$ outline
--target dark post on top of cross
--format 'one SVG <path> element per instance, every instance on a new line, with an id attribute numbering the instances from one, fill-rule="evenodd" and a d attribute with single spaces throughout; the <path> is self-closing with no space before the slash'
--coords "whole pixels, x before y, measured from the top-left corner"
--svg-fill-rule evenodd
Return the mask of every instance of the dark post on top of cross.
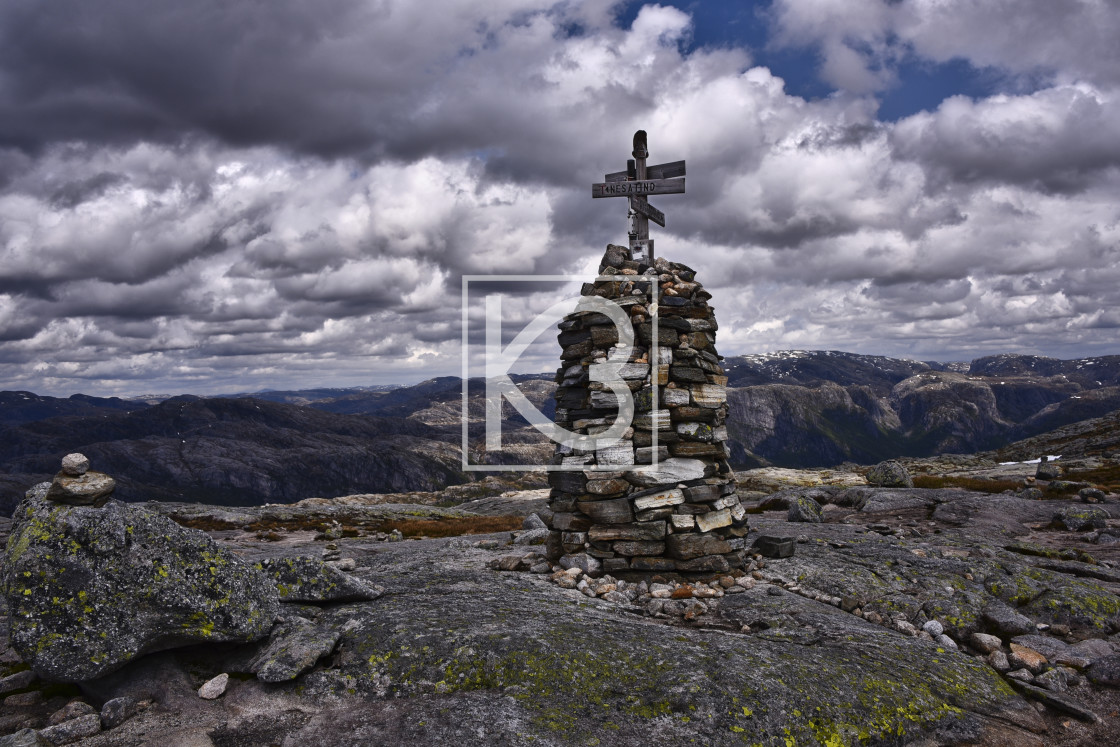
<path id="1" fill-rule="evenodd" d="M 646 131 L 640 130 L 634 134 L 632 160 L 627 160 L 627 170 L 606 174 L 603 183 L 592 184 L 592 198 L 617 197 L 628 197 L 629 204 L 628 219 L 629 243 L 633 259 L 646 262 L 652 266 L 654 259 L 654 243 L 649 237 L 649 220 L 665 227 L 665 216 L 661 211 L 649 204 L 647 195 L 676 194 L 685 193 L 685 160 L 647 166 L 648 150 Z"/>

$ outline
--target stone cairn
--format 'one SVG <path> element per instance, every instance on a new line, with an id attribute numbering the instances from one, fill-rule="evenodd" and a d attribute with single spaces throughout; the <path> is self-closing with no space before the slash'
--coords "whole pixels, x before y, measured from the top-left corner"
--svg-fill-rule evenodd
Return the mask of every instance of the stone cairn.
<path id="1" fill-rule="evenodd" d="M 67 505 L 101 507 L 108 501 L 116 486 L 115 479 L 101 472 L 90 471 L 90 460 L 82 453 L 71 453 L 62 458 L 62 470 L 55 475 L 45 496 L 48 500 Z"/>
<path id="2" fill-rule="evenodd" d="M 566 568 L 579 567 L 589 574 L 626 572 L 722 572 L 742 565 L 747 531 L 746 514 L 736 494 L 734 476 L 728 464 L 726 378 L 715 348 L 716 320 L 706 292 L 689 267 L 657 257 L 652 266 L 632 259 L 629 248 L 609 244 L 595 282 L 585 284 L 580 295 L 605 297 L 626 311 L 635 336 L 631 354 L 618 373 L 634 395 L 634 421 L 616 444 L 591 450 L 560 444 L 555 451 L 553 464 L 588 467 L 580 471 L 550 471 L 551 524 L 546 556 Z M 607 361 L 619 339 L 618 329 L 605 314 L 579 309 L 559 324 L 562 366 L 557 372 L 556 424 L 576 434 L 595 436 L 606 432 L 619 413 L 618 399 L 606 383 L 593 380 L 588 367 Z M 657 340 L 653 336 L 652 314 L 658 315 Z M 653 429 L 657 429 L 656 465 L 654 465 Z M 655 287 L 661 292 L 658 305 L 653 307 Z"/>

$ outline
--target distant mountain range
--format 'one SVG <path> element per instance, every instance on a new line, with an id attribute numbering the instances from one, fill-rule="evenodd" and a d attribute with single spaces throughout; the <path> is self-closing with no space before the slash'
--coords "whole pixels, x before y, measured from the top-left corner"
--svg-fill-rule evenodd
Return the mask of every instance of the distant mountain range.
<path id="1" fill-rule="evenodd" d="M 178 500 L 237 505 L 295 501 L 306 497 L 438 489 L 473 477 L 461 471 L 461 379 L 443 376 L 416 385 L 258 392 L 249 396 L 104 398 L 81 395 L 58 399 L 25 392 L 0 392 L 0 513 L 10 509 L 30 484 L 50 478 L 65 453 L 80 450 L 119 481 L 118 496 L 126 500 Z M 1068 361 L 1017 355 L 990 356 L 967 363 L 936 364 L 832 351 L 787 351 L 727 358 L 733 465 L 739 468 L 767 465 L 798 467 L 827 466 L 846 461 L 869 463 L 896 456 L 926 456 L 994 449 L 1120 409 L 1120 355 Z M 550 444 L 505 405 L 504 460 L 513 463 L 549 458 Z M 482 383 L 472 380 L 469 401 L 471 462 L 479 461 L 486 402 Z M 518 385 L 543 413 L 552 414 L 551 376 L 518 376 Z"/>
<path id="2" fill-rule="evenodd" d="M 1003 355 L 980 358 L 968 364 L 941 364 L 911 361 L 833 351 L 787 351 L 773 354 L 729 358 L 724 362 L 729 375 L 730 428 L 734 443 L 733 462 L 741 466 L 826 466 L 845 461 L 869 463 L 896 456 L 929 456 L 942 453 L 968 453 L 998 448 L 1027 437 L 1120 409 L 1120 355 L 1065 361 L 1034 356 Z"/>

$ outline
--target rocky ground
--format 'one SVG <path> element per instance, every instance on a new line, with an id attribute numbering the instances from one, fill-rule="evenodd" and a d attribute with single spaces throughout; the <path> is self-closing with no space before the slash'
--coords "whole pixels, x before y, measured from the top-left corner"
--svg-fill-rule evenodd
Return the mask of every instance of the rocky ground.
<path id="1" fill-rule="evenodd" d="M 249 561 L 337 552 L 353 575 L 385 591 L 373 601 L 341 604 L 282 604 L 281 624 L 303 629 L 310 653 L 309 671 L 288 682 L 268 683 L 248 672 L 267 644 L 196 646 L 146 656 L 97 681 L 65 686 L 35 679 L 9 647 L 0 654 L 0 734 L 35 728 L 54 741 L 91 745 L 303 745 L 307 744 L 620 745 L 736 744 L 1111 745 L 1120 728 L 1120 502 L 1115 492 L 1096 504 L 1083 503 L 1077 484 L 1049 494 L 1046 480 L 1027 486 L 1037 465 L 998 465 L 992 458 L 957 458 L 908 464 L 915 475 L 1014 483 L 1013 493 L 956 488 L 871 488 L 857 470 L 823 472 L 756 470 L 740 475 L 741 495 L 752 512 L 750 542 L 762 534 L 794 538 L 791 558 L 755 557 L 747 570 L 729 576 L 588 578 L 578 569 L 553 569 L 539 556 L 532 529 L 443 536 L 492 528 L 502 515 L 524 516 L 542 509 L 548 491 L 520 491 L 440 508 L 429 496 L 369 496 L 237 509 L 184 504 L 149 505 L 185 525 L 198 528 Z M 1116 462 L 1098 458 L 1066 465 L 1067 473 L 1101 473 Z M 822 521 L 788 521 L 816 513 Z"/>

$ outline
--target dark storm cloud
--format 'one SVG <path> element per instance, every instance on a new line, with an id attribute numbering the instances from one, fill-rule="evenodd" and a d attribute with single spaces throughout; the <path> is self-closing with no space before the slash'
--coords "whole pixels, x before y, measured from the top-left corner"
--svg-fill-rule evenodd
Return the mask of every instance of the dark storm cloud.
<path id="1" fill-rule="evenodd" d="M 393 100 L 400 84 L 391 70 L 367 70 L 366 74 L 342 75 L 347 70 L 361 71 L 370 43 L 387 41 L 378 37 L 377 4 L 332 0 L 311 4 L 296 2 L 253 3 L 210 0 L 186 4 L 147 3 L 136 0 L 114 0 L 93 4 L 76 1 L 49 4 L 7 3 L 0 18 L 0 64 L 6 72 L 0 133 L 6 142 L 33 149 L 60 139 L 125 144 L 139 140 L 177 140 L 186 132 L 204 131 L 225 141 L 243 145 L 281 141 L 306 150 L 338 150 L 369 147 L 374 123 L 391 126 L 396 113 Z M 355 37 L 354 29 L 369 29 L 368 38 Z"/>
<path id="2" fill-rule="evenodd" d="M 751 66 L 749 50 L 700 47 L 685 55 L 690 18 L 674 8 L 645 6 L 629 29 L 616 26 L 609 3 L 524 0 L 412 2 L 347 0 L 171 3 L 7 3 L 0 11 L 0 386 L 49 392 L 224 391 L 413 380 L 459 371 L 462 274 L 591 274 L 606 243 L 625 241 L 625 201 L 590 199 L 589 184 L 625 166 L 634 129 L 648 129 L 653 161 L 688 159 L 688 192 L 651 200 L 669 216 L 666 230 L 653 229 L 659 253 L 693 265 L 716 296 L 724 354 L 799 346 L 959 360 L 992 352 L 1112 352 L 1120 295 L 1120 161 L 1116 78 L 1100 42 L 1119 14 L 1080 2 L 1061 20 L 1041 2 L 1020 4 L 1022 61 L 990 12 L 974 3 L 848 3 L 837 0 L 782 0 L 773 4 L 778 43 L 802 45 L 820 56 L 836 94 L 812 102 L 791 95 L 773 71 Z M 999 70 L 1014 87 L 984 100 L 947 99 L 938 109 L 891 124 L 876 121 L 877 98 L 903 58 L 937 61 L 956 55 Z M 552 303 L 538 284 L 502 284 L 505 338 Z M 472 336 L 486 321 L 475 285 L 467 317 Z M 1047 37 L 1048 22 L 1069 32 L 1068 39 Z"/>
<path id="3" fill-rule="evenodd" d="M 640 87 L 604 80 L 572 101 L 555 78 L 525 68 L 542 63 L 540 45 L 553 46 L 553 67 L 573 66 L 567 51 L 554 44 L 558 24 L 605 12 L 539 0 L 515 0 L 490 4 L 448 2 L 438 11 L 420 3 L 286 0 L 270 3 L 205 0 L 187 5 L 111 0 L 94 5 L 76 0 L 48 4 L 14 3 L 0 8 L 0 70 L 6 83 L 0 90 L 0 143 L 35 151 L 60 140 L 123 146 L 139 140 L 177 143 L 185 136 L 208 136 L 235 147 L 270 145 L 331 158 L 350 154 L 371 161 L 387 158 L 411 161 L 434 155 L 489 151 L 488 173 L 497 180 L 570 182 L 573 165 L 552 147 L 575 115 L 611 112 L 623 118 L 654 109 L 656 101 Z"/>

